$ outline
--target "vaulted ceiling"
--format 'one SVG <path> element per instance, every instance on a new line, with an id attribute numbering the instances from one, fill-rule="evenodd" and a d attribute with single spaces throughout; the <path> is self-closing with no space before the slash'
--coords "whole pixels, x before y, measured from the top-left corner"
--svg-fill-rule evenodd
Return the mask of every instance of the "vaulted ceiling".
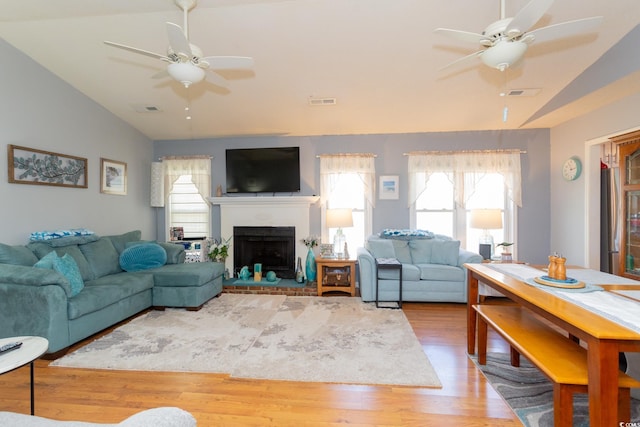
<path id="1" fill-rule="evenodd" d="M 189 38 L 207 55 L 234 55 L 254 57 L 253 72 L 228 72 L 221 77 L 209 70 L 206 81 L 187 88 L 168 77 L 153 78 L 167 66 L 161 60 L 104 45 L 104 39 L 165 55 L 168 44 L 165 21 L 183 25 L 183 13 L 172 0 L 0 0 L 0 37 L 154 140 L 222 137 L 232 135 L 303 135 L 401 133 L 551 127 L 640 90 L 640 68 L 638 50 L 640 39 L 640 2 L 636 0 L 556 0 L 535 27 L 595 16 L 604 16 L 602 24 L 589 33 L 531 45 L 522 62 L 504 72 L 488 68 L 478 59 L 441 70 L 446 65 L 482 47 L 436 34 L 433 29 L 443 27 L 479 33 L 500 17 L 500 0 L 200 0 L 189 16 Z M 506 16 L 513 16 L 527 4 L 527 0 L 506 0 Z M 532 89 L 519 96 L 499 97 L 505 90 Z M 190 106 L 191 121 L 186 119 L 185 106 Z M 505 104 L 508 108 L 507 122 L 502 121 Z M 323 99 L 335 99 L 335 104 L 327 105 Z"/>

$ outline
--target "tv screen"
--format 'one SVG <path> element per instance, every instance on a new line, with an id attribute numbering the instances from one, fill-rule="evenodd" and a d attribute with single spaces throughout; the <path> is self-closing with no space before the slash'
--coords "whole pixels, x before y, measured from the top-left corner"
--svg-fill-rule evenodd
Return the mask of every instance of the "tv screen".
<path id="1" fill-rule="evenodd" d="M 300 192 L 300 174 L 299 147 L 279 147 L 277 148 L 233 149 L 226 150 L 226 189 L 227 193 Z"/>

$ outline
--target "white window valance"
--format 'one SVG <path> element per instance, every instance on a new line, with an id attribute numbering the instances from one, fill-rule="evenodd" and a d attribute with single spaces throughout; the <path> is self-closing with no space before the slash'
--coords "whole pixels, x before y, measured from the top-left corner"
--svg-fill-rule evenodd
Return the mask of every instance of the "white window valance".
<path id="1" fill-rule="evenodd" d="M 522 207 L 521 192 L 521 175 L 520 150 L 501 151 L 488 151 L 409 153 L 408 158 L 409 186 L 409 205 L 414 204 L 426 188 L 427 183 L 431 174 L 440 172 L 447 173 L 454 179 L 464 179 L 464 185 L 455 185 L 455 202 L 461 206 L 465 206 L 466 202 L 475 190 L 476 184 L 488 173 L 498 173 L 502 175 L 507 189 L 507 196 L 518 206 Z"/>
<path id="2" fill-rule="evenodd" d="M 350 154 L 344 154 L 324 155 L 320 156 L 321 202 L 325 203 L 329 200 L 332 193 L 335 189 L 337 180 L 340 174 L 351 173 L 357 173 L 364 185 L 365 192 L 364 196 L 371 206 L 375 206 L 375 156 L 369 153 L 357 154 L 348 153 Z"/>
<path id="3" fill-rule="evenodd" d="M 164 197 L 166 202 L 173 189 L 173 185 L 178 178 L 183 175 L 191 175 L 192 181 L 198 190 L 198 192 L 204 200 L 211 196 L 211 157 L 195 157 L 167 158 L 163 159 L 165 183 L 164 188 L 166 189 Z"/>

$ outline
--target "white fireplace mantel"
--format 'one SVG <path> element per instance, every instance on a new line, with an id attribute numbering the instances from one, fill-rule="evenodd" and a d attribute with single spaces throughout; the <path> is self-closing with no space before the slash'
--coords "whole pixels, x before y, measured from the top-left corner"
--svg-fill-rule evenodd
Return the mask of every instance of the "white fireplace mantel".
<path id="1" fill-rule="evenodd" d="M 228 196 L 226 197 L 211 197 L 207 198 L 210 204 L 220 206 L 220 222 L 221 238 L 226 239 L 233 236 L 233 226 L 295 226 L 296 258 L 305 258 L 307 249 L 301 240 L 308 236 L 310 231 L 309 220 L 309 207 L 319 200 L 319 196 L 280 196 L 266 197 Z M 226 268 L 233 273 L 233 248 L 226 262 Z"/>

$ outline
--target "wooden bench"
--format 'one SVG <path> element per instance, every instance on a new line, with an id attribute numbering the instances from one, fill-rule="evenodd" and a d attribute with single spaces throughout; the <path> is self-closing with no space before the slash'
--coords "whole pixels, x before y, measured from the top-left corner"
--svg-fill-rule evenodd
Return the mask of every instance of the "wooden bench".
<path id="1" fill-rule="evenodd" d="M 554 408 L 554 426 L 573 426 L 573 393 L 588 393 L 588 371 L 586 350 L 568 337 L 553 329 L 521 306 L 487 305 L 474 305 L 473 307 L 478 314 L 478 363 L 482 365 L 486 364 L 487 348 L 487 329 L 489 325 L 507 341 L 511 348 L 511 365 L 519 367 L 520 355 L 524 356 L 550 379 L 553 384 Z M 630 418 L 630 388 L 640 387 L 640 382 L 620 371 L 619 382 L 618 413 L 621 420 L 628 422 Z"/>

